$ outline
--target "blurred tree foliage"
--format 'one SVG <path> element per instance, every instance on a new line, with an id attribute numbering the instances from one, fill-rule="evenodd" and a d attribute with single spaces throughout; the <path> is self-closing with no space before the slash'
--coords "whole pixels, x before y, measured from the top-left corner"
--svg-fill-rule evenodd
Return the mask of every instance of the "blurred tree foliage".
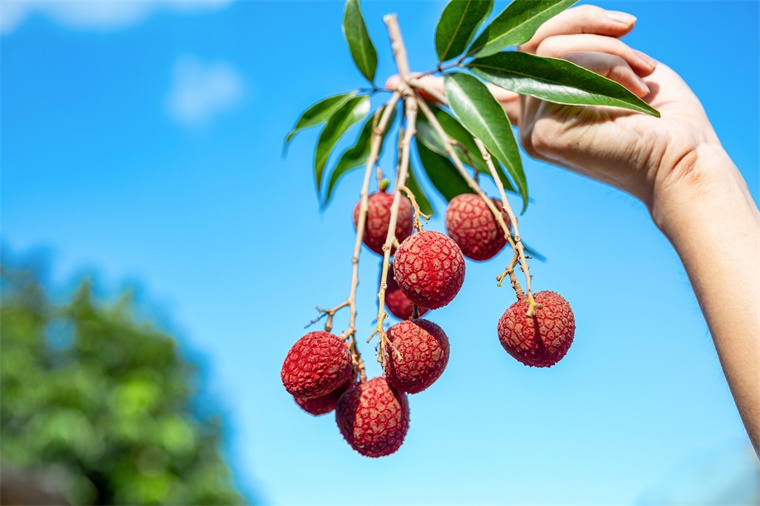
<path id="1" fill-rule="evenodd" d="M 192 411 L 196 368 L 179 357 L 176 341 L 147 323 L 136 322 L 134 304 L 128 292 L 110 306 L 94 302 L 90 282 L 83 281 L 69 303 L 58 306 L 51 301 L 32 270 L 0 268 L 2 303 L 0 307 L 0 378 L 3 386 L 0 401 L 0 455 L 5 468 L 28 470 L 56 468 L 64 476 L 63 493 L 74 504 L 242 504 L 245 499 L 233 488 L 231 473 L 220 452 L 221 430 L 219 419 L 201 417 Z"/>

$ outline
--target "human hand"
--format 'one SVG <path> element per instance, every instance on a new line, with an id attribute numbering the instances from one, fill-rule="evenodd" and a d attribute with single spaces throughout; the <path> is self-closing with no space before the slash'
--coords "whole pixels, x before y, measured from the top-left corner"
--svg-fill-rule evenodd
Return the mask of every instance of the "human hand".
<path id="1" fill-rule="evenodd" d="M 639 198 L 652 210 L 656 196 L 685 181 L 694 166 L 698 151 L 705 146 L 719 146 L 719 142 L 698 100 L 679 76 L 666 66 L 631 48 L 619 39 L 633 29 L 635 18 L 625 13 L 604 10 L 595 6 L 585 5 L 565 11 L 551 19 L 538 30 L 532 39 L 517 49 L 542 56 L 566 59 L 616 81 L 660 111 L 662 116 L 658 118 L 614 108 L 559 105 L 523 96 L 489 85 L 494 96 L 504 107 L 513 124 L 519 127 L 521 144 L 528 153 L 535 158 L 553 163 L 619 188 Z M 417 79 L 417 85 L 440 94 L 444 92 L 442 78 L 426 76 Z M 387 85 L 392 88 L 398 78 L 392 78 Z"/>

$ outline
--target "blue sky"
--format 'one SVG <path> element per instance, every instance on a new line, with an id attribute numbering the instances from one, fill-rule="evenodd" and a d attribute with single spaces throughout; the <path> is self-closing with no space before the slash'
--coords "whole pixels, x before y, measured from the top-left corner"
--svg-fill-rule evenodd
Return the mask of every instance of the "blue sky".
<path id="1" fill-rule="evenodd" d="M 228 416 L 228 452 L 239 481 L 266 504 L 638 504 L 678 495 L 673 483 L 698 462 L 723 462 L 726 451 L 749 466 L 748 443 L 695 298 L 676 253 L 652 223 L 643 205 L 622 192 L 524 157 L 533 202 L 519 223 L 522 236 L 549 259 L 531 265 L 536 290 L 557 290 L 571 302 L 577 321 L 576 341 L 561 364 L 545 371 L 523 367 L 503 351 L 496 336 L 496 322 L 515 297 L 509 288 L 494 286 L 509 254 L 486 263 L 468 263 L 465 286 L 452 304 L 427 315 L 448 333 L 452 354 L 445 374 L 426 392 L 410 397 L 411 428 L 399 453 L 379 460 L 364 459 L 344 444 L 331 415 L 315 418 L 300 411 L 279 382 L 281 362 L 319 306 L 335 306 L 348 296 L 354 232 L 350 216 L 362 181 L 358 172 L 343 179 L 329 209 L 319 212 L 311 166 L 318 130 L 298 134 L 286 159 L 281 158 L 282 140 L 302 110 L 323 97 L 365 85 L 352 63 L 340 29 L 343 2 L 209 0 L 191 5 L 145 0 L 86 10 L 91 4 L 5 3 L 0 7 L 2 242 L 15 256 L 44 247 L 51 252 L 52 283 L 68 283 L 83 272 L 96 272 L 106 288 L 138 283 L 162 309 L 188 349 L 206 364 L 209 393 Z M 638 16 L 637 28 L 624 40 L 677 70 L 699 96 L 723 144 L 741 170 L 756 201 L 760 195 L 758 167 L 758 2 L 630 2 L 597 2 Z M 379 55 L 378 83 L 394 72 L 382 15 L 397 11 L 414 71 L 435 66 L 433 30 L 445 2 L 367 2 L 362 7 Z M 376 310 L 377 257 L 365 250 L 360 263 L 359 332 L 369 336 Z M 380 373 L 370 344 L 360 347 L 372 377 Z M 444 231 L 442 219 L 434 218 L 428 229 Z M 335 328 L 343 330 L 347 315 L 339 316 Z"/>

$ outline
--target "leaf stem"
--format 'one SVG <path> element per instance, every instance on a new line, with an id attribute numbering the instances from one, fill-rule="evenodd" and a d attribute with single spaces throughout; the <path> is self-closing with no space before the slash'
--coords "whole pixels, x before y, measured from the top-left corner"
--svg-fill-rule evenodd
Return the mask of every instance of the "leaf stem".
<path id="1" fill-rule="evenodd" d="M 435 68 L 421 74 L 417 75 L 417 77 L 422 77 L 439 73 L 443 73 L 447 70 L 454 67 L 462 66 L 463 57 L 455 62 L 452 62 L 448 64 L 442 65 L 440 64 Z"/>

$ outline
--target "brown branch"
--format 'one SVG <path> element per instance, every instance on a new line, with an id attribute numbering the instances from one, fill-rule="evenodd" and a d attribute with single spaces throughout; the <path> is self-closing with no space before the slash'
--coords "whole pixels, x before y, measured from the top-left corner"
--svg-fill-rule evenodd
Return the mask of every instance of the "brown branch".
<path id="1" fill-rule="evenodd" d="M 417 232 L 421 232 L 423 227 L 420 218 L 421 217 L 425 218 L 425 222 L 427 223 L 431 217 L 431 215 L 427 215 L 421 212 L 421 211 L 414 194 L 408 187 L 404 186 L 400 186 L 399 189 L 404 192 L 411 202 L 414 212 L 414 218 L 413 227 Z"/>
<path id="2" fill-rule="evenodd" d="M 503 210 L 508 215 L 514 236 L 514 240 L 508 228 L 504 228 L 504 232 L 509 242 L 519 259 L 520 267 L 523 272 L 525 277 L 528 302 L 528 308 L 526 316 L 530 317 L 535 314 L 535 310 L 538 306 L 533 297 L 531 286 L 531 280 L 532 276 L 529 272 L 529 268 L 524 249 L 519 232 L 517 219 L 507 199 L 503 184 L 497 173 L 492 157 L 480 139 L 474 137 L 475 142 L 479 149 L 483 158 L 487 165 L 501 197 Z M 511 264 L 510 278 L 517 294 L 518 298 L 520 298 L 522 291 L 513 275 L 514 267 L 514 258 Z M 503 227 L 507 227 L 504 223 Z"/>
<path id="3" fill-rule="evenodd" d="M 496 218 L 503 231 L 510 245 L 518 256 L 521 269 L 525 275 L 528 301 L 529 305 L 527 315 L 532 317 L 537 306 L 533 298 L 531 287 L 531 279 L 524 249 L 520 236 L 516 217 L 507 199 L 503 185 L 497 173 L 491 157 L 481 140 L 473 136 L 482 156 L 488 167 L 500 194 L 503 208 L 509 218 L 514 234 L 514 239 L 508 227 L 504 221 L 502 213 L 498 211 L 489 198 L 481 191 L 477 191 Z M 425 110 L 430 110 L 426 103 L 418 96 L 418 100 L 423 102 L 420 108 L 439 134 L 447 147 L 447 151 L 455 162 L 460 172 L 470 184 L 468 177 L 454 151 L 448 147 L 451 142 L 445 132 L 432 114 L 428 115 Z M 410 84 L 413 88 L 417 88 L 427 93 L 444 105 L 448 103 L 446 97 L 437 90 L 423 84 L 418 80 L 412 80 Z M 507 273 L 510 277 L 511 282 L 519 299 L 524 294 L 513 272 L 515 265 L 510 265 L 502 276 L 496 277 L 500 285 Z M 473 181 L 477 186 L 477 181 Z"/>
<path id="4" fill-rule="evenodd" d="M 396 180 L 386 241 L 383 247 L 383 260 L 380 285 L 378 293 L 378 300 L 379 304 L 376 328 L 369 340 L 377 334 L 380 341 L 378 345 L 378 362 L 383 363 L 385 359 L 385 349 L 389 342 L 383 326 L 387 314 L 385 310 L 385 297 L 391 252 L 392 248 L 398 243 L 395 232 L 402 195 L 401 189 L 406 183 L 408 175 L 411 141 L 416 133 L 417 104 L 412 90 L 408 84 L 410 74 L 406 51 L 396 15 L 392 14 L 384 16 L 390 39 L 396 64 L 401 82 L 397 88 L 396 93 L 400 93 L 404 99 L 406 126 L 400 139 L 401 147 Z"/>
<path id="5" fill-rule="evenodd" d="M 355 370 L 359 373 L 362 382 L 366 380 L 364 364 L 356 344 L 356 293 L 358 285 L 358 277 L 359 257 L 367 219 L 369 188 L 372 173 L 378 158 L 383 134 L 389 122 L 392 112 L 400 98 L 400 93 L 394 93 L 382 110 L 376 113 L 376 124 L 372 131 L 370 151 L 367 161 L 361 193 L 359 217 L 357 223 L 357 231 L 352 260 L 352 276 L 349 296 L 347 300 L 330 310 L 317 309 L 323 314 L 311 323 L 315 323 L 326 315 L 327 319 L 325 326 L 326 331 L 331 331 L 333 318 L 336 312 L 345 307 L 350 307 L 350 316 L 349 327 L 342 333 L 342 338 L 349 341 L 349 348 L 351 352 Z"/>

